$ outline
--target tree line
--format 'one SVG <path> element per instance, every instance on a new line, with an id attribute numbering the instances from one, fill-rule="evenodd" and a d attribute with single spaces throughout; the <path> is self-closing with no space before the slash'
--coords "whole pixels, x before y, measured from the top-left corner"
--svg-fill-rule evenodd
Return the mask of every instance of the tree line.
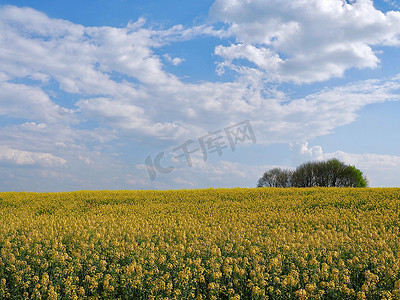
<path id="1" fill-rule="evenodd" d="M 367 187 L 367 180 L 361 171 L 354 166 L 348 165 L 336 159 L 332 159 L 325 161 L 306 162 L 299 166 L 294 170 L 276 168 L 266 171 L 258 181 L 257 187 L 312 187 L 316 186 L 325 187 Z"/>

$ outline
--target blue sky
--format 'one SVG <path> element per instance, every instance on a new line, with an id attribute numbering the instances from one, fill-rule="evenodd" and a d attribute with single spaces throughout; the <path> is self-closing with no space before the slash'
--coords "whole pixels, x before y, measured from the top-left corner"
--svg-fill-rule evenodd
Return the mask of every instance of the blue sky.
<path id="1" fill-rule="evenodd" d="M 98 1 L 0 1 L 0 191 L 60 191 L 102 189 L 168 189 L 222 187 L 254 187 L 264 172 L 272 167 L 293 168 L 305 161 L 338 158 L 361 169 L 369 180 L 370 186 L 400 186 L 400 1 L 338 0 L 288 0 L 277 5 L 273 0 L 157 1 L 102 0 Z"/>

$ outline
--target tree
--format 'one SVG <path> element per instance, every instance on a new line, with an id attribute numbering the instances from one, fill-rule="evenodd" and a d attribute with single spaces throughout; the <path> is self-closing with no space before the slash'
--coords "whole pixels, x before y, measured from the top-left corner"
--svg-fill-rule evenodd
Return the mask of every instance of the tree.
<path id="1" fill-rule="evenodd" d="M 363 173 L 354 166 L 347 166 L 343 173 L 342 172 L 341 181 L 341 186 L 358 187 L 366 187 L 368 184 L 367 180 L 365 176 L 363 176 Z"/>
<path id="2" fill-rule="evenodd" d="M 347 165 L 337 159 L 331 159 L 327 161 L 306 162 L 297 167 L 295 171 L 285 170 L 278 168 L 272 169 L 264 173 L 263 177 L 260 178 L 257 185 L 259 187 L 311 187 L 315 186 L 328 187 L 367 187 L 367 180 L 361 171 L 354 166 Z"/>
<path id="3" fill-rule="evenodd" d="M 297 187 L 307 187 L 314 186 L 315 184 L 315 176 L 314 163 L 310 162 L 308 162 L 303 164 L 296 168 L 292 175 L 292 181 L 291 179 L 292 185 L 290 186 Z"/>
<path id="4" fill-rule="evenodd" d="M 264 174 L 258 181 L 257 187 L 290 187 L 291 185 L 292 171 L 288 170 L 284 170 L 280 168 L 274 168 L 270 170 L 264 173 Z"/>
<path id="5" fill-rule="evenodd" d="M 298 187 L 304 187 L 321 186 L 330 187 L 347 186 L 340 183 L 343 177 L 345 176 L 344 171 L 347 166 L 342 162 L 336 159 L 332 159 L 327 161 L 307 162 L 297 167 L 293 175 L 293 186 Z"/>

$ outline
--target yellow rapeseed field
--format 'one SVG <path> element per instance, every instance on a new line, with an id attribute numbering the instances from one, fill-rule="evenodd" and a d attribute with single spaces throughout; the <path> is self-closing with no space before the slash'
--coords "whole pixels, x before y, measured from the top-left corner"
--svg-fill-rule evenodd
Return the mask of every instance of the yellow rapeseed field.
<path id="1" fill-rule="evenodd" d="M 66 193 L 0 193 L 0 299 L 400 299 L 400 189 L 309 188 L 274 189 L 270 188 L 250 189 L 238 188 L 169 191 L 85 191 Z"/>

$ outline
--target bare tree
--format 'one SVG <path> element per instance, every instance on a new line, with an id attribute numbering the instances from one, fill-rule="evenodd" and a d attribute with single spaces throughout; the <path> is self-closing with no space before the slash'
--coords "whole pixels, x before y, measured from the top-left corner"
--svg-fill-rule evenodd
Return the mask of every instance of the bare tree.
<path id="1" fill-rule="evenodd" d="M 284 170 L 280 168 L 274 168 L 270 170 L 264 173 L 264 174 L 259 180 L 257 186 L 260 187 L 290 187 L 291 185 L 291 181 L 293 172 L 289 170 Z"/>

